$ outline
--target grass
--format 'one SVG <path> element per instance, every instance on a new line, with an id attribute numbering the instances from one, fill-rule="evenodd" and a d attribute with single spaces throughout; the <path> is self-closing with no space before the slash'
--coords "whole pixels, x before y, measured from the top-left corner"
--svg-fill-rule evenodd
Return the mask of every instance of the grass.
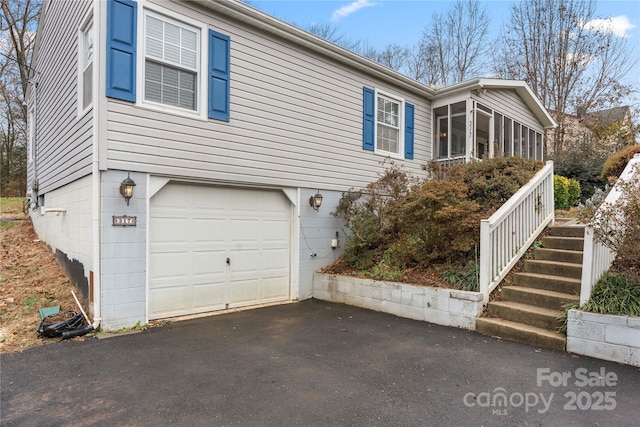
<path id="1" fill-rule="evenodd" d="M 23 210 L 25 199 L 24 197 L 0 197 L 0 212 L 4 214 L 23 214 L 24 212 Z"/>

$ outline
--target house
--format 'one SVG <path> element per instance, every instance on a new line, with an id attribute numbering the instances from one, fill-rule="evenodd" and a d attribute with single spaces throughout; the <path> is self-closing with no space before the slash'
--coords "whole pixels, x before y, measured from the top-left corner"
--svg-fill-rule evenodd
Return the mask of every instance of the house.
<path id="1" fill-rule="evenodd" d="M 549 132 L 547 136 L 547 156 L 553 157 L 554 151 L 562 151 L 569 152 L 581 146 L 589 146 L 595 155 L 605 158 L 628 145 L 636 143 L 636 137 L 629 106 L 622 106 L 596 111 L 589 113 L 581 112 L 577 115 L 566 114 L 552 112 L 558 121 L 563 123 L 562 128 L 558 127 L 554 132 Z"/>
<path id="2" fill-rule="evenodd" d="M 448 163 L 504 154 L 543 159 L 543 132 L 555 123 L 524 82 L 477 79 L 444 88 L 426 86 L 237 1 L 182 1 L 80 0 L 69 2 L 44 1 L 32 64 L 35 71 L 28 94 L 29 129 L 28 182 L 32 221 L 39 237 L 51 247 L 72 278 L 89 312 L 109 330 L 163 318 L 312 298 L 313 272 L 339 258 L 345 237 L 342 224 L 331 215 L 343 192 L 375 180 L 389 157 L 415 175 L 425 173 L 420 167 L 433 159 Z"/>

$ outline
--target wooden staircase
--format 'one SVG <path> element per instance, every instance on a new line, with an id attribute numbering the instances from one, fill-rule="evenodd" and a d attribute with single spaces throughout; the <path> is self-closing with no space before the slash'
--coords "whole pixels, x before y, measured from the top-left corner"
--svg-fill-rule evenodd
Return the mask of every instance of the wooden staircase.
<path id="1" fill-rule="evenodd" d="M 563 225 L 551 227 L 549 235 L 542 240 L 543 248 L 535 248 L 533 259 L 525 260 L 523 273 L 514 273 L 513 280 L 514 285 L 502 287 L 502 301 L 489 302 L 487 306 L 487 315 L 476 320 L 476 332 L 487 335 L 530 344 L 534 346 L 561 350 L 565 349 L 566 337 L 556 331 L 563 307 L 566 303 L 579 300 L 582 265 L 582 255 L 584 240 L 584 227 L 570 222 Z"/>

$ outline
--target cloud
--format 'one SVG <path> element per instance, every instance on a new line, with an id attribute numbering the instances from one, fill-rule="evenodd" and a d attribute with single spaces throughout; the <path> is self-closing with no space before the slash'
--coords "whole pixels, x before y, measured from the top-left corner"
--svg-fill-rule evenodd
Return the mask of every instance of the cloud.
<path id="1" fill-rule="evenodd" d="M 582 27 L 589 30 L 601 31 L 611 33 L 618 37 L 625 38 L 627 37 L 627 31 L 637 27 L 630 22 L 627 16 L 624 15 L 606 19 L 596 19 L 586 22 Z"/>
<path id="2" fill-rule="evenodd" d="M 349 4 L 341 7 L 334 12 L 331 19 L 332 22 L 336 22 L 343 18 L 348 16 L 353 13 L 363 8 L 370 7 L 377 5 L 378 3 L 367 0 L 357 0 Z"/>

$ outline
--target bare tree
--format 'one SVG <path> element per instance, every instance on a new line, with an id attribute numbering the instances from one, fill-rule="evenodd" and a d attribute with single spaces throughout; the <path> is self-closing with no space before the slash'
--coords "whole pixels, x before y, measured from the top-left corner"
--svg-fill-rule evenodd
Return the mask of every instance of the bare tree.
<path id="1" fill-rule="evenodd" d="M 489 16 L 486 10 L 478 0 L 457 0 L 448 11 L 434 14 L 431 21 L 431 25 L 425 30 L 422 42 L 423 50 L 432 54 L 432 63 L 426 69 L 439 69 L 436 78 L 429 83 L 448 85 L 479 75 L 486 67 L 487 54 L 492 47 L 487 35 L 487 30 L 490 24 Z"/>
<path id="2" fill-rule="evenodd" d="M 307 31 L 330 42 L 331 42 L 352 51 L 356 49 L 360 43 L 359 41 L 355 41 L 342 32 L 336 25 L 329 23 L 313 23 L 304 29 Z"/>
<path id="3" fill-rule="evenodd" d="M 25 98 L 31 69 L 29 65 L 33 49 L 34 37 L 41 4 L 40 0 L 13 0 L 0 2 L 0 159 L 0 184 L 3 194 L 24 194 L 26 181 L 26 142 L 27 134 L 26 130 L 27 112 Z"/>
<path id="4" fill-rule="evenodd" d="M 547 108 L 553 112 L 559 125 L 553 134 L 554 151 L 562 150 L 564 145 L 565 125 L 564 115 L 568 113 L 582 114 L 595 108 L 609 105 L 632 88 L 622 82 L 635 64 L 625 40 L 607 31 L 590 29 L 586 24 L 595 17 L 595 0 L 526 0 L 512 5 L 511 19 L 504 29 L 494 64 L 495 71 L 500 77 L 525 80 Z"/>

